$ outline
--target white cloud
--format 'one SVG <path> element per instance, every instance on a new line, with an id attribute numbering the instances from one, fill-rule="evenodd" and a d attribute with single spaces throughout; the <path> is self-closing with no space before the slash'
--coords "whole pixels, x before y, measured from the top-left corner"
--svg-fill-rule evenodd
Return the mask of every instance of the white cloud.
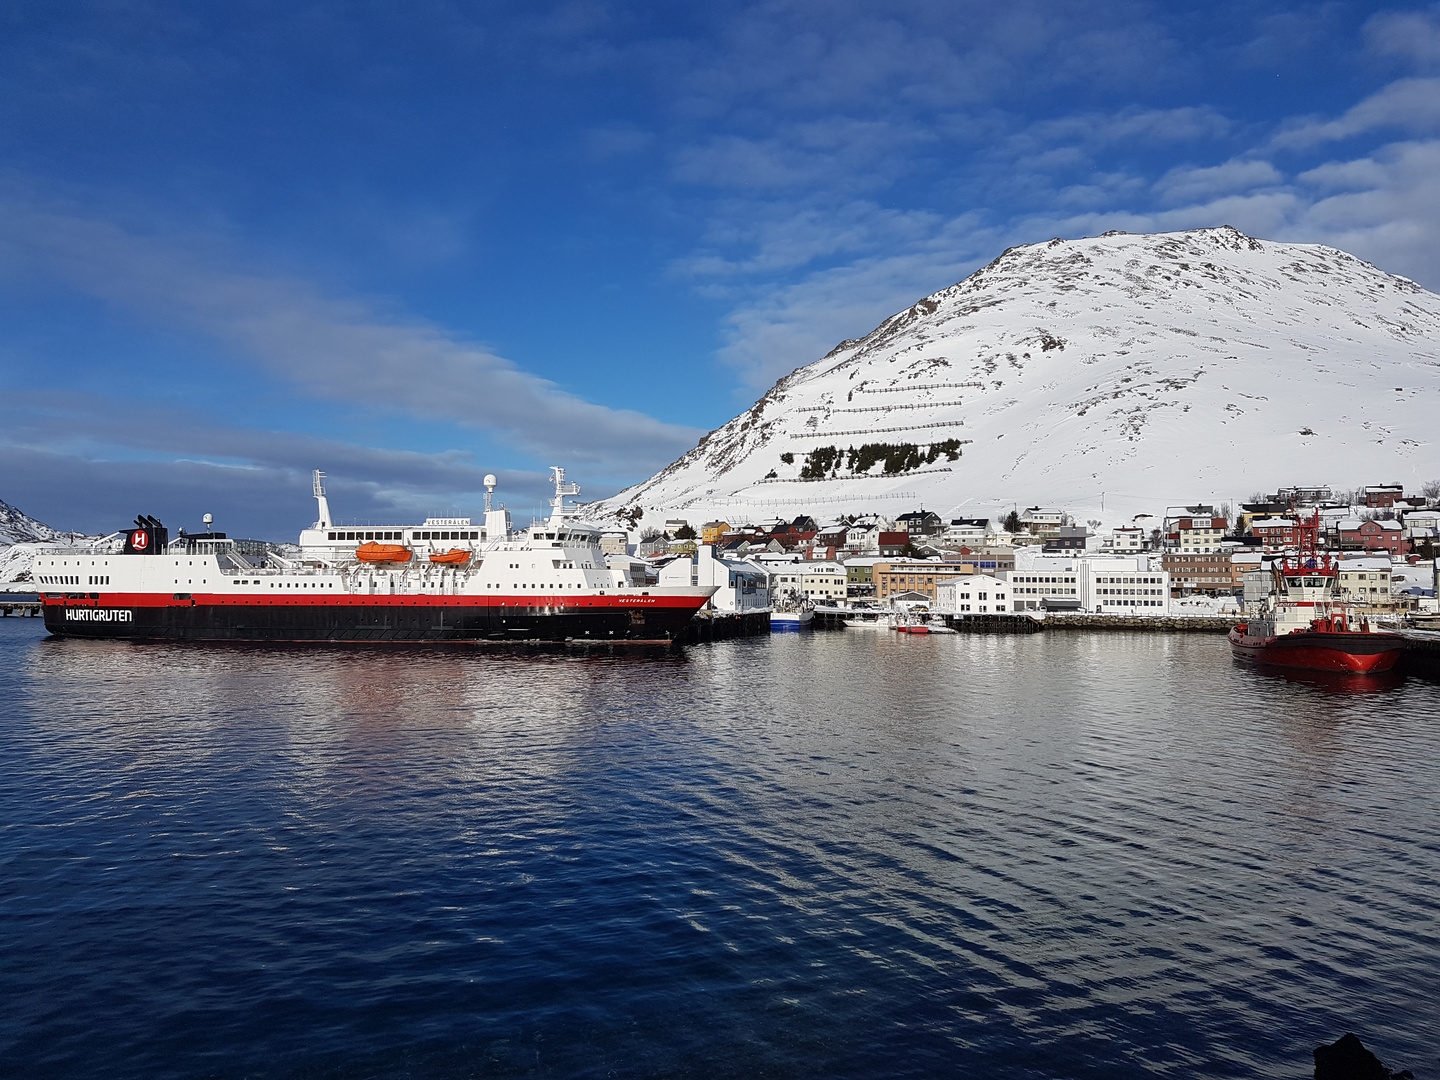
<path id="1" fill-rule="evenodd" d="M 1386 269 L 1434 286 L 1440 279 L 1440 212 L 1437 208 L 1436 177 L 1440 175 L 1440 139 L 1392 143 L 1361 159 L 1329 163 L 1299 176 L 1308 197 L 1288 233 L 1318 239 L 1360 256 Z"/>
<path id="2" fill-rule="evenodd" d="M 1367 21 L 1364 30 L 1367 45 L 1371 52 L 1381 55 L 1397 56 L 1421 66 L 1428 66 L 1440 63 L 1440 7 L 1435 7 L 1427 12 L 1397 12 L 1379 13 Z"/>
<path id="3" fill-rule="evenodd" d="M 672 176 L 681 182 L 694 185 L 748 189 L 782 189 L 823 184 L 827 187 L 875 188 L 910 166 L 904 152 L 935 137 L 915 124 L 839 117 L 786 125 L 771 136 L 722 135 L 679 148 L 673 155 Z"/>
<path id="4" fill-rule="evenodd" d="M 930 211 L 905 211 L 883 207 L 869 200 L 855 200 L 836 205 L 831 200 L 818 198 L 799 205 L 740 202 L 721 205 L 703 238 L 704 250 L 673 265 L 678 273 L 698 278 L 715 278 L 790 270 L 820 259 L 843 253 L 853 255 L 894 248 L 930 236 L 944 219 Z M 720 254 L 737 249 L 746 253 L 737 257 Z"/>
<path id="5" fill-rule="evenodd" d="M 577 464 L 599 465 L 622 474 L 659 466 L 693 444 L 700 432 L 636 412 L 593 404 L 525 371 L 478 344 L 454 339 L 439 327 L 384 314 L 372 303 L 326 296 L 311 284 L 225 266 L 197 243 L 146 238 L 102 220 L 12 197 L 0 206 L 0 258 L 12 272 L 44 275 L 168 329 L 209 335 L 320 400 L 354 403 L 492 432 L 530 453 Z"/>
<path id="6" fill-rule="evenodd" d="M 937 219 L 923 237 L 891 246 L 892 254 L 855 259 L 847 265 L 816 271 L 787 286 L 767 289 L 735 308 L 726 320 L 727 344 L 719 351 L 720 360 L 735 369 L 747 386 L 760 390 L 794 369 L 819 359 L 841 340 L 865 335 L 885 318 L 927 294 L 960 279 L 974 267 L 997 253 L 997 237 L 971 216 L 945 221 Z"/>
<path id="7" fill-rule="evenodd" d="M 1279 171 L 1267 161 L 1234 159 L 1220 165 L 1207 167 L 1180 167 L 1171 170 L 1156 183 L 1157 190 L 1171 203 L 1191 201 L 1280 183 L 1283 179 Z"/>
<path id="8" fill-rule="evenodd" d="M 1341 140 L 1373 130 L 1396 129 L 1421 134 L 1440 132 L 1440 78 L 1407 78 L 1393 82 L 1350 109 L 1339 118 L 1329 121 L 1307 121 L 1282 132 L 1272 141 L 1275 148 L 1304 149 L 1324 142 Z"/>

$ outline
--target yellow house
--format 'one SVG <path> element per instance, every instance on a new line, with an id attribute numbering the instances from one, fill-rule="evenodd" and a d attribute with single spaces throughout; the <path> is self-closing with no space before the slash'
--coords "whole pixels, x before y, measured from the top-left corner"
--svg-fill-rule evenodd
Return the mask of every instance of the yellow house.
<path id="1" fill-rule="evenodd" d="M 702 544 L 716 544 L 724 534 L 731 530 L 731 526 L 726 521 L 713 521 L 702 524 L 701 540 Z"/>

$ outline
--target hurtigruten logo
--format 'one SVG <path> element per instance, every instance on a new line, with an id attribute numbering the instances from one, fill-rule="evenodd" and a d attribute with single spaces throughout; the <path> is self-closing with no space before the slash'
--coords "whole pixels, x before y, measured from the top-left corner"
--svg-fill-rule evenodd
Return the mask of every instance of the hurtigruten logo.
<path id="1" fill-rule="evenodd" d="M 124 609 L 78 608 L 65 608 L 65 621 L 110 622 L 133 622 L 133 610 Z"/>

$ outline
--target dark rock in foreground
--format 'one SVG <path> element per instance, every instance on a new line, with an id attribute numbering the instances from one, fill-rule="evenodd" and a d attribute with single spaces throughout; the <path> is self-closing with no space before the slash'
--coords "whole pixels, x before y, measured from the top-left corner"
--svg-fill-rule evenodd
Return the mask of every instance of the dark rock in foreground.
<path id="1" fill-rule="evenodd" d="M 1408 1069 L 1394 1074 L 1383 1065 L 1373 1053 L 1365 1048 L 1359 1039 L 1352 1033 L 1347 1033 L 1333 1044 L 1323 1044 L 1314 1049 L 1314 1080 L 1413 1080 L 1413 1075 Z"/>

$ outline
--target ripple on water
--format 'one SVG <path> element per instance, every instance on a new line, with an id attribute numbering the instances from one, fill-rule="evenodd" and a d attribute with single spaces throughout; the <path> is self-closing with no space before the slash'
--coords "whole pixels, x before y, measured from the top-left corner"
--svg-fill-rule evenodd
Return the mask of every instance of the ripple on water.
<path id="1" fill-rule="evenodd" d="M 31 625 L 0 622 L 0 872 L 7 941 L 0 972 L 10 1003 L 0 1053 L 24 1073 L 121 1075 L 738 1075 L 1293 1076 L 1308 1070 L 1310 1048 L 1354 1028 L 1392 1064 L 1421 1064 L 1434 1054 L 1440 984 L 1436 913 L 1440 688 L 1426 682 L 1288 679 L 1233 665 L 1221 639 L 1174 635 L 889 638 L 880 634 L 814 634 L 718 643 L 673 656 L 595 657 L 139 646 L 42 640 Z"/>

